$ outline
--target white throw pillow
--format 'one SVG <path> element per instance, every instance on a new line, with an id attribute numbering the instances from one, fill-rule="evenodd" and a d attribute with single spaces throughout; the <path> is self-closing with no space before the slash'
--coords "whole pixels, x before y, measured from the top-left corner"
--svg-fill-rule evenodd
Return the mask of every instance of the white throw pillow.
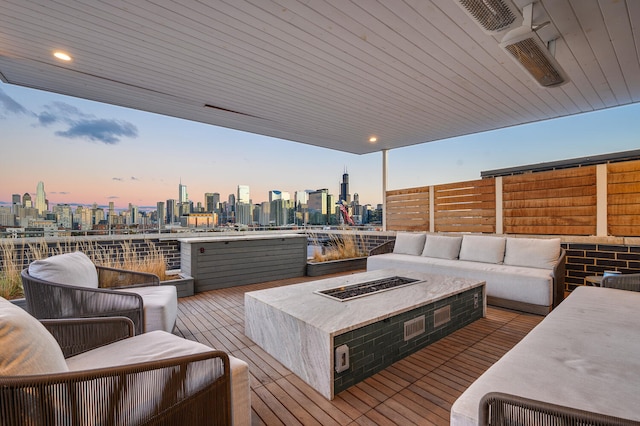
<path id="1" fill-rule="evenodd" d="M 431 235 L 427 235 L 425 244 L 422 256 L 447 259 L 456 259 L 458 258 L 462 241 L 462 236 L 451 236 Z"/>
<path id="2" fill-rule="evenodd" d="M 98 275 L 94 264 L 83 252 L 78 252 L 63 254 L 32 262 L 29 266 L 28 270 L 30 275 L 39 279 L 56 283 L 91 288 L 98 288 Z"/>
<path id="3" fill-rule="evenodd" d="M 44 374 L 52 374 L 69 371 L 68 370 L 62 351 L 54 338 L 39 321 L 30 315 L 23 309 L 0 297 L 0 376 L 14 376 Z"/>
<path id="4" fill-rule="evenodd" d="M 426 236 L 426 234 L 424 233 L 397 232 L 393 253 L 400 254 L 421 255 L 424 248 Z"/>
<path id="5" fill-rule="evenodd" d="M 478 262 L 498 264 L 502 263 L 504 259 L 506 240 L 504 237 L 492 236 L 468 235 L 464 235 L 461 246 L 459 257 L 460 260 L 474 261 Z"/>
<path id="6" fill-rule="evenodd" d="M 560 255 L 561 248 L 560 244 L 561 242 L 560 238 L 545 239 L 529 238 L 507 238 L 506 243 L 506 251 L 504 260 L 504 264 L 545 269 L 552 269 L 557 262 Z"/>

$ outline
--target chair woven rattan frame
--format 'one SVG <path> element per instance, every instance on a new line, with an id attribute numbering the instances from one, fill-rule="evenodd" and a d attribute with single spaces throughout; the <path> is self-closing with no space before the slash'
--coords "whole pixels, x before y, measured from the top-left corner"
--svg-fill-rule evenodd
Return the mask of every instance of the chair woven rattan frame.
<path id="1" fill-rule="evenodd" d="M 640 274 L 621 274 L 615 275 L 607 276 L 603 278 L 601 283 L 601 287 L 611 288 L 640 292 Z"/>
<path id="2" fill-rule="evenodd" d="M 3 425 L 13 425 L 36 424 L 45 426 L 62 424 L 81 425 L 109 424 L 144 425 L 231 425 L 231 391 L 229 357 L 223 352 L 211 350 L 203 353 L 123 366 L 47 375 L 13 376 L 0 377 L 0 417 Z M 102 338 L 86 335 L 101 345 L 114 338 L 118 340 L 126 334 L 132 335 L 132 323 L 128 318 L 113 319 L 61 320 L 43 322 L 47 328 L 54 331 L 54 337 L 66 336 L 63 340 L 82 332 L 95 334 L 97 328 L 103 327 L 107 330 L 97 333 Z M 81 351 L 91 349 L 86 344 Z M 68 324 L 72 331 L 64 331 Z M 82 325 L 83 320 L 89 323 L 86 327 Z"/>
<path id="3" fill-rule="evenodd" d="M 485 395 L 480 401 L 479 414 L 479 425 L 484 426 L 516 425 L 525 426 L 564 426 L 568 425 L 595 426 L 639 426 L 640 422 L 577 409 L 573 408 L 530 399 L 503 393 L 493 392 Z"/>
<path id="4" fill-rule="evenodd" d="M 121 316 L 129 317 L 133 321 L 136 334 L 141 334 L 144 330 L 144 319 L 143 300 L 141 296 L 132 292 L 126 292 L 126 288 L 161 285 L 157 275 L 113 268 L 96 266 L 98 274 L 99 288 L 89 288 L 56 283 L 36 278 L 30 275 L 27 268 L 21 271 L 21 276 L 28 310 L 30 314 L 39 319 L 76 318 Z"/>

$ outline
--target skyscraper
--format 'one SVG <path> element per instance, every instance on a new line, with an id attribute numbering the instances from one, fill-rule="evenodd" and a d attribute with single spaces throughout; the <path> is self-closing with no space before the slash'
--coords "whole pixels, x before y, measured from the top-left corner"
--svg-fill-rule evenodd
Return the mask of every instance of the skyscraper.
<path id="1" fill-rule="evenodd" d="M 161 201 L 160 201 L 158 202 L 157 203 L 157 215 L 158 229 L 162 229 L 166 219 L 165 207 L 165 203 Z"/>
<path id="2" fill-rule="evenodd" d="M 188 199 L 187 186 L 182 184 L 180 180 L 179 189 L 178 187 L 179 191 L 178 203 L 181 205 L 188 202 Z"/>
<path id="3" fill-rule="evenodd" d="M 250 189 L 248 185 L 238 185 L 237 190 L 237 198 L 236 202 L 239 204 L 247 204 L 251 202 L 250 195 Z"/>
<path id="4" fill-rule="evenodd" d="M 344 201 L 348 204 L 350 203 L 349 184 L 349 176 L 347 172 L 346 167 L 345 170 L 342 176 L 342 182 L 340 186 L 340 200 L 338 201 Z"/>
<path id="5" fill-rule="evenodd" d="M 28 208 L 29 208 L 33 207 L 32 203 L 32 199 L 30 194 L 29 193 L 25 193 L 22 198 L 23 206 L 23 207 Z"/>
<path id="6" fill-rule="evenodd" d="M 36 193 L 35 206 L 34 206 L 38 211 L 39 215 L 43 215 L 47 210 L 46 200 L 46 196 L 44 188 L 44 184 L 41 180 L 37 185 Z"/>

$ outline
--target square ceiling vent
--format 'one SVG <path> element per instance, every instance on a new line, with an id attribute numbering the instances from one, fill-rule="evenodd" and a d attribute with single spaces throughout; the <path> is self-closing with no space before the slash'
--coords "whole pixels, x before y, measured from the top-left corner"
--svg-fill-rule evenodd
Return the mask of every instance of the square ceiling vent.
<path id="1" fill-rule="evenodd" d="M 457 0 L 458 5 L 481 27 L 485 33 L 492 35 L 496 35 L 505 31 L 521 26 L 523 19 L 522 15 L 515 5 L 510 0 Z"/>

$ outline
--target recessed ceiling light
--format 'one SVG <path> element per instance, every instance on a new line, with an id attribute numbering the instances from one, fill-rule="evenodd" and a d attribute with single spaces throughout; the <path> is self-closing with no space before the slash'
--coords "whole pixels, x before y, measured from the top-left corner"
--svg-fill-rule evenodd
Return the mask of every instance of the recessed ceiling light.
<path id="1" fill-rule="evenodd" d="M 369 139 L 370 144 L 371 143 L 373 143 L 377 142 L 377 137 L 373 136 L 372 135 Z"/>
<path id="2" fill-rule="evenodd" d="M 71 56 L 66 53 L 59 51 L 57 51 L 53 53 L 54 57 L 64 61 L 71 61 Z"/>

